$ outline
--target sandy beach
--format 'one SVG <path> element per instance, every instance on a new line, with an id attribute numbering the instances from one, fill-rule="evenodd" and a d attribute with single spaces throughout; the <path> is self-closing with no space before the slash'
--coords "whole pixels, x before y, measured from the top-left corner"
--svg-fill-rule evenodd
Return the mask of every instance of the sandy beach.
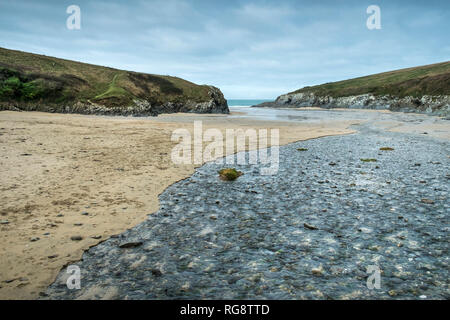
<path id="1" fill-rule="evenodd" d="M 1 183 L 0 224 L 0 299 L 35 299 L 55 278 L 58 272 L 63 266 L 80 259 L 84 251 L 113 235 L 118 234 L 144 221 L 148 215 L 158 210 L 158 195 L 168 186 L 191 175 L 195 170 L 195 165 L 174 165 L 171 160 L 171 150 L 176 143 L 171 141 L 171 135 L 174 129 L 183 128 L 193 131 L 193 120 L 203 120 L 203 130 L 210 128 L 226 129 L 249 128 L 278 128 L 280 132 L 280 144 L 326 136 L 352 133 L 348 126 L 361 122 L 357 120 L 339 121 L 323 121 L 319 123 L 255 120 L 224 115 L 196 115 L 190 114 L 162 115 L 156 118 L 140 118 L 108 117 L 30 112 L 6 112 L 0 112 L 0 177 Z"/>

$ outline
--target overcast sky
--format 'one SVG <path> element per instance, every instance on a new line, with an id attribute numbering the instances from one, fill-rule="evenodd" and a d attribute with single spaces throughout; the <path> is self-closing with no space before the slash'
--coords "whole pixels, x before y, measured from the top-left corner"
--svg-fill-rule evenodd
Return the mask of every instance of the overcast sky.
<path id="1" fill-rule="evenodd" d="M 269 99 L 304 86 L 339 80 L 401 68 L 450 60 L 450 1 L 412 1 L 346 0 L 322 1 L 283 0 L 263 1 L 217 0 L 197 1 L 193 0 L 103 1 L 60 0 L 50 1 L 0 1 L 0 47 L 25 51 L 129 70 L 178 76 L 199 84 L 210 84 L 221 88 L 227 99 L 240 98 L 254 98 Z M 70 30 L 66 27 L 67 7 L 74 4 L 81 8 L 81 30 Z M 381 8 L 381 30 L 370 30 L 366 27 L 367 7 L 374 4 Z"/>

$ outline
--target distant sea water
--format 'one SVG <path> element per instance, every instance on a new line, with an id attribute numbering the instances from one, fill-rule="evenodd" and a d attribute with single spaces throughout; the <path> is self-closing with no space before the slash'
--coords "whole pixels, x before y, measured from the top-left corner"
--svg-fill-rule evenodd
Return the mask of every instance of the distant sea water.
<path id="1" fill-rule="evenodd" d="M 266 99 L 227 99 L 229 108 L 230 107 L 248 107 L 265 102 L 273 101 L 274 100 Z"/>

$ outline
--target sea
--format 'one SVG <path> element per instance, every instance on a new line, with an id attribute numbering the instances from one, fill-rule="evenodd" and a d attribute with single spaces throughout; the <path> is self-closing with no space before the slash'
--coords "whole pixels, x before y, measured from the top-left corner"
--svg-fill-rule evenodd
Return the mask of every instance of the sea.
<path id="1" fill-rule="evenodd" d="M 271 99 L 227 99 L 228 105 L 230 107 L 250 107 L 254 105 L 261 104 L 259 103 L 274 101 L 274 99 L 270 100 Z"/>

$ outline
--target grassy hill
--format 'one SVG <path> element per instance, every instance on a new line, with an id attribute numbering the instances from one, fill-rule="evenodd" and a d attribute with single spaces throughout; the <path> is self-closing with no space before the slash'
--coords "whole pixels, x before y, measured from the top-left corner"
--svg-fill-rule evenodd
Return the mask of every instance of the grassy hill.
<path id="1" fill-rule="evenodd" d="M 211 101 L 211 86 L 200 85 L 175 77 L 132 72 L 67 60 L 35 54 L 0 48 L 0 105 L 15 105 L 20 107 L 31 105 L 51 105 L 55 106 L 70 105 L 77 103 L 98 105 L 108 108 L 119 108 L 132 105 L 135 99 L 145 100 L 153 105 L 196 103 L 203 103 Z M 216 104 L 226 104 L 221 109 L 229 110 L 219 89 L 215 90 L 221 94 Z"/>
<path id="2" fill-rule="evenodd" d="M 400 98 L 408 96 L 415 97 L 420 97 L 424 95 L 450 95 L 450 61 L 446 62 L 404 69 L 381 73 L 342 81 L 327 83 L 321 85 L 306 87 L 290 93 L 302 93 L 309 92 L 313 93 L 317 96 L 330 96 L 335 98 L 340 97 L 353 96 L 370 93 L 376 96 L 387 95 L 395 96 Z"/>

